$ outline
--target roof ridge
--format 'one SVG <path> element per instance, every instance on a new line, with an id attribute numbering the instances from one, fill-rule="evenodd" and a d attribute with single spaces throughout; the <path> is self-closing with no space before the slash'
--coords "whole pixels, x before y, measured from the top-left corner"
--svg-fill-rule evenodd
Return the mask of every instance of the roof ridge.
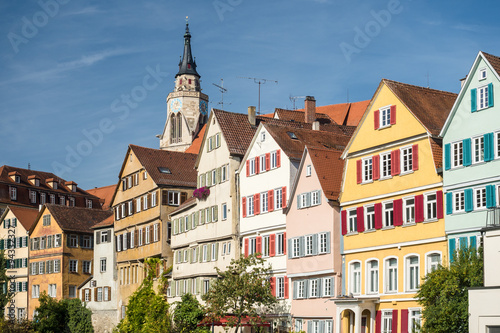
<path id="1" fill-rule="evenodd" d="M 457 95 L 457 94 L 452 92 L 436 89 L 414 85 L 412 84 L 404 83 L 397 81 L 383 78 L 382 81 L 389 83 L 399 84 L 399 85 L 411 87 L 429 91 L 429 92 L 433 92 L 438 93 L 450 95 Z"/>
<path id="2" fill-rule="evenodd" d="M 64 179 L 58 176 L 51 172 L 45 171 L 41 171 L 30 169 L 29 169 L 18 167 L 7 165 L 3 165 L 2 168 L 6 167 L 15 169 L 19 169 L 19 170 L 35 172 L 42 173 L 50 174 L 56 177 L 56 178 L 64 180 Z"/>

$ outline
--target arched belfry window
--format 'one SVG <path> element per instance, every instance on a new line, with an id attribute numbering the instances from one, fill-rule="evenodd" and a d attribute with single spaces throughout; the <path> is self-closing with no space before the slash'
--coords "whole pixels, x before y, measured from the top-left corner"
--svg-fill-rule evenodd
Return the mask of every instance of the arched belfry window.
<path id="1" fill-rule="evenodd" d="M 170 124 L 171 122 L 171 143 L 174 143 L 181 142 L 182 138 L 182 116 L 179 112 L 177 115 L 173 114 L 172 113 Z"/>

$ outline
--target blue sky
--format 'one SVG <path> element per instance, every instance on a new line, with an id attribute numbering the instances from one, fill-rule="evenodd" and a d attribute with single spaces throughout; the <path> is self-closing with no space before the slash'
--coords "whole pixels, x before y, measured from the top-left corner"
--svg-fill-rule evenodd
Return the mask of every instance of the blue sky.
<path id="1" fill-rule="evenodd" d="M 0 1 L 0 113 L 0 165 L 9 165 L 53 172 L 68 180 L 74 180 L 84 189 L 115 184 L 129 143 L 158 149 L 159 142 L 155 135 L 161 133 L 166 119 L 166 95 L 172 91 L 179 58 L 182 53 L 185 17 L 189 16 L 193 53 L 196 58 L 203 91 L 210 96 L 210 107 L 219 107 L 220 93 L 212 83 L 220 84 L 221 77 L 228 91 L 224 96 L 224 110 L 245 113 L 248 105 L 257 105 L 258 86 L 251 80 L 237 77 L 252 77 L 278 80 L 262 85 L 261 108 L 263 112 L 272 112 L 275 107 L 292 108 L 291 96 L 314 95 L 319 105 L 356 101 L 370 99 L 382 78 L 390 79 L 455 92 L 459 92 L 459 79 L 466 75 L 479 49 L 500 56 L 498 12 L 498 1 L 435 1 L 278 0 L 274 1 L 245 0 L 125 1 L 76 1 L 66 0 Z M 303 106 L 303 100 L 299 99 L 296 106 Z M 125 102 L 134 93 L 135 100 Z"/>

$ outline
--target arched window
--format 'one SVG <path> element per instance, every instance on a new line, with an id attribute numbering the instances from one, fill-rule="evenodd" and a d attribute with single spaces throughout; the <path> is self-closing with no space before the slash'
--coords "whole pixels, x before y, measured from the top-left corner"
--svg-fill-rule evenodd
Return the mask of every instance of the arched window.
<path id="1" fill-rule="evenodd" d="M 378 282 L 379 276 L 379 272 L 378 261 L 376 260 L 369 260 L 367 264 L 367 293 L 378 293 L 379 281 Z"/>
<path id="2" fill-rule="evenodd" d="M 177 138 L 177 119 L 175 115 L 172 115 L 171 118 L 170 122 L 171 124 L 171 143 L 175 143 Z"/>
<path id="3" fill-rule="evenodd" d="M 182 137 L 182 116 L 179 112 L 177 115 L 177 123 L 178 121 L 177 128 L 177 136 L 178 142 L 180 142 Z"/>

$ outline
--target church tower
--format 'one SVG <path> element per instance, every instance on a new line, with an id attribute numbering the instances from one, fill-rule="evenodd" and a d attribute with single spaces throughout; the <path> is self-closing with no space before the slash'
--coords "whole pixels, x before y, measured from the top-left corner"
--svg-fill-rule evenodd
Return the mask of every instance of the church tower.
<path id="1" fill-rule="evenodd" d="M 184 151 L 191 145 L 194 138 L 202 127 L 208 121 L 208 95 L 201 93 L 200 80 L 200 76 L 196 69 L 196 63 L 192 55 L 190 42 L 191 36 L 188 23 L 186 17 L 186 28 L 184 36 L 184 50 L 182 58 L 179 63 L 179 71 L 175 77 L 175 90 L 167 95 L 167 118 L 163 133 L 160 138 L 160 149 L 180 151 Z"/>

